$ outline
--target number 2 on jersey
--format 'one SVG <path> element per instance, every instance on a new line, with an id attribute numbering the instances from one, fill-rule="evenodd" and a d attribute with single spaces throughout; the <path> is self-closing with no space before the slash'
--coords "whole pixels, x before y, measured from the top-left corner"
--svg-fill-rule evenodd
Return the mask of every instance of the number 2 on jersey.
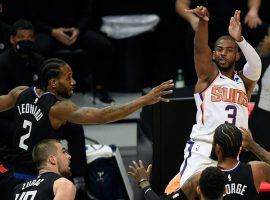
<path id="1" fill-rule="evenodd" d="M 23 128 L 26 129 L 28 128 L 28 132 L 24 135 L 21 136 L 19 144 L 19 147 L 25 150 L 29 149 L 28 148 L 28 146 L 24 143 L 26 139 L 28 139 L 30 136 L 31 131 L 32 127 L 32 122 L 28 121 L 29 120 L 24 120 L 23 124 Z"/>
<path id="2" fill-rule="evenodd" d="M 227 105 L 225 109 L 227 111 L 229 111 L 232 112 L 228 114 L 228 118 L 231 119 L 231 122 L 227 121 L 224 122 L 227 123 L 235 125 L 236 121 L 237 112 L 237 108 L 233 105 Z"/>

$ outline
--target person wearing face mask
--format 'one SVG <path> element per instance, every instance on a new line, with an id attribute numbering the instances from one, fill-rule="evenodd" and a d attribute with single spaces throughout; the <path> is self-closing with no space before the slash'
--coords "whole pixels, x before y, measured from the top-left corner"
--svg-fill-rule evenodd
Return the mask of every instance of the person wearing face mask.
<path id="1" fill-rule="evenodd" d="M 45 59 L 38 54 L 32 51 L 32 48 L 34 43 L 34 39 L 35 33 L 34 28 L 31 22 L 26 20 L 21 19 L 17 21 L 13 24 L 12 30 L 13 28 L 12 33 L 10 37 L 10 42 L 12 46 L 0 55 L 0 94 L 3 94 L 7 92 L 12 88 L 16 87 L 18 85 L 29 85 L 29 86 L 37 84 L 39 67 Z"/>

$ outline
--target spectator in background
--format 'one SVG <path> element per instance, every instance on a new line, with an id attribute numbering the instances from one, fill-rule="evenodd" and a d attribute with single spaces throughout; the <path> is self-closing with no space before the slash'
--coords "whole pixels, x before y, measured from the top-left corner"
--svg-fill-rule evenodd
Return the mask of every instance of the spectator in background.
<path id="1" fill-rule="evenodd" d="M 12 29 L 12 33 L 10 37 L 10 42 L 12 46 L 0 55 L 0 93 L 2 94 L 6 93 L 18 85 L 25 85 L 32 86 L 37 84 L 39 68 L 44 60 L 44 58 L 38 54 L 33 51 L 33 47 L 35 35 L 35 31 L 33 26 L 31 22 L 26 20 L 17 20 L 13 25 Z"/>
<path id="2" fill-rule="evenodd" d="M 209 21 L 209 44 L 213 49 L 213 45 L 217 38 L 223 35 L 228 35 L 228 30 L 226 25 L 229 25 L 230 18 L 233 14 L 235 10 L 240 10 L 244 13 L 245 17 L 242 18 L 243 33 L 252 46 L 257 46 L 257 45 L 267 32 L 267 28 L 270 23 L 269 17 L 262 20 L 259 15 L 259 10 L 263 10 L 265 8 L 260 9 L 261 0 L 218 0 L 220 1 L 212 0 L 203 1 L 201 0 L 176 0 L 176 12 L 185 20 L 189 23 L 186 31 L 185 40 L 186 58 L 184 66 L 184 72 L 185 78 L 187 85 L 191 85 L 196 83 L 196 75 L 194 67 L 194 63 L 193 40 L 195 31 L 199 22 L 199 18 L 193 13 L 189 13 L 185 12 L 186 9 L 195 8 L 199 5 L 202 5 L 208 8 L 212 21 Z M 266 2 L 263 2 L 262 6 L 265 6 Z"/>
<path id="3" fill-rule="evenodd" d="M 36 164 L 39 171 L 39 175 L 38 176 L 19 185 L 15 187 L 14 192 L 14 199 L 23 199 L 27 198 L 43 200 L 48 199 L 53 199 L 74 200 L 75 198 L 76 189 L 74 185 L 71 181 L 67 179 L 71 174 L 69 165 L 71 156 L 67 152 L 67 150 L 63 147 L 59 141 L 50 139 L 40 141 L 34 148 L 32 154 L 33 159 Z"/>
<path id="4" fill-rule="evenodd" d="M 78 48 L 86 50 L 88 52 L 91 59 L 87 59 L 92 62 L 85 63 L 88 68 L 93 68 L 93 64 L 92 60 L 94 59 L 95 63 L 94 70 L 94 74 L 96 94 L 100 101 L 107 104 L 113 103 L 115 101 L 108 95 L 107 88 L 111 79 L 113 59 L 113 49 L 111 43 L 104 37 L 98 33 L 91 30 L 89 30 L 89 22 L 91 14 L 92 4 L 92 0 L 60 0 L 56 1 L 52 0 L 42 0 L 40 1 L 32 0 L 33 9 L 32 10 L 34 14 L 33 19 L 38 32 L 39 32 L 36 39 L 35 49 L 40 53 L 46 57 L 50 57 L 52 53 L 60 49 L 74 49 Z"/>
<path id="5" fill-rule="evenodd" d="M 16 21 L 20 19 L 29 19 L 29 7 L 28 0 L 2 0 L 0 4 L 0 53 L 5 50 L 9 48 L 11 45 L 9 41 L 9 38 L 12 33 L 12 26 L 15 22 Z"/>

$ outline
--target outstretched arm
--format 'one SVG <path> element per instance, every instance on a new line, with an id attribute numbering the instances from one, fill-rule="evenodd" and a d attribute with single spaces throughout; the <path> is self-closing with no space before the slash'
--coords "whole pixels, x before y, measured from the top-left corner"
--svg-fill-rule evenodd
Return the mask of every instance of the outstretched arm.
<path id="1" fill-rule="evenodd" d="M 23 91 L 27 88 L 29 87 L 24 86 L 20 86 L 18 87 L 17 87 L 12 90 L 6 95 L 1 95 L 0 98 L 0 112 L 2 112 L 8 110 L 13 107 L 14 107 L 15 104 L 20 93 Z"/>
<path id="2" fill-rule="evenodd" d="M 242 134 L 243 138 L 242 147 L 247 150 L 251 151 L 253 153 L 261 160 L 265 162 L 270 165 L 270 153 L 266 151 L 266 150 L 253 140 L 253 138 L 250 131 L 249 131 L 242 127 L 240 127 Z"/>
<path id="3" fill-rule="evenodd" d="M 209 14 L 208 9 L 202 6 L 198 6 L 197 8 L 191 10 L 187 10 L 188 13 L 192 13 L 198 16 L 199 17 L 199 21 L 197 29 L 195 32 L 194 45 L 194 51 L 195 67 L 198 78 L 198 81 L 195 92 L 199 92 L 206 88 L 209 82 L 211 82 L 217 74 L 218 72 L 217 68 L 213 62 L 212 61 L 212 52 L 208 44 L 208 28 Z"/>
<path id="4" fill-rule="evenodd" d="M 148 200 L 161 200 L 161 199 L 151 188 L 149 181 L 151 173 L 152 165 L 149 165 L 146 170 L 142 161 L 140 160 L 139 159 L 139 163 L 133 161 L 132 165 L 129 166 L 130 169 L 131 170 L 127 173 L 131 175 L 138 185 L 143 191 L 145 199 Z M 193 198 L 187 198 L 182 189 L 180 189 L 176 191 L 167 196 L 162 198 L 164 200 L 168 200 L 179 199 L 184 200 L 191 199 Z"/>
<path id="5" fill-rule="evenodd" d="M 119 105 L 114 105 L 110 106 L 100 109 L 96 108 L 86 107 L 79 108 L 73 103 L 69 101 L 65 101 L 59 102 L 51 108 L 50 114 L 50 118 L 59 121 L 63 122 L 68 121 L 79 124 L 101 124 L 116 121 L 125 117 L 144 106 L 154 104 L 161 101 L 165 102 L 169 102 L 169 99 L 167 99 L 162 96 L 173 93 L 171 89 L 174 85 L 172 81 L 173 80 L 169 80 L 152 89 L 149 93 L 134 100 L 128 103 Z"/>

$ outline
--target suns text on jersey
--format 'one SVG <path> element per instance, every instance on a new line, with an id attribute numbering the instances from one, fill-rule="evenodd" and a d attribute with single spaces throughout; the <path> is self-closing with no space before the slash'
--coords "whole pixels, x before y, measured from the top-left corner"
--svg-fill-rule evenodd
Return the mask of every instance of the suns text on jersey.
<path id="1" fill-rule="evenodd" d="M 223 87 L 219 86 L 215 86 L 212 88 L 211 95 L 211 101 L 214 102 L 218 102 L 222 101 L 225 102 L 236 103 L 243 106 L 248 107 L 248 99 L 247 94 L 243 91 L 238 89 Z"/>
<path id="2" fill-rule="evenodd" d="M 238 194 L 242 196 L 244 196 L 244 192 L 246 191 L 247 186 L 239 183 L 229 183 L 231 184 L 226 184 L 225 189 L 226 187 L 226 193 L 222 196 L 225 196 L 231 194 Z"/>
<path id="3" fill-rule="evenodd" d="M 32 104 L 26 103 L 27 104 L 22 104 L 18 106 L 17 107 L 20 115 L 25 114 L 23 113 L 28 113 L 33 115 L 38 122 L 43 116 L 43 113 L 41 111 L 37 106 Z"/>

